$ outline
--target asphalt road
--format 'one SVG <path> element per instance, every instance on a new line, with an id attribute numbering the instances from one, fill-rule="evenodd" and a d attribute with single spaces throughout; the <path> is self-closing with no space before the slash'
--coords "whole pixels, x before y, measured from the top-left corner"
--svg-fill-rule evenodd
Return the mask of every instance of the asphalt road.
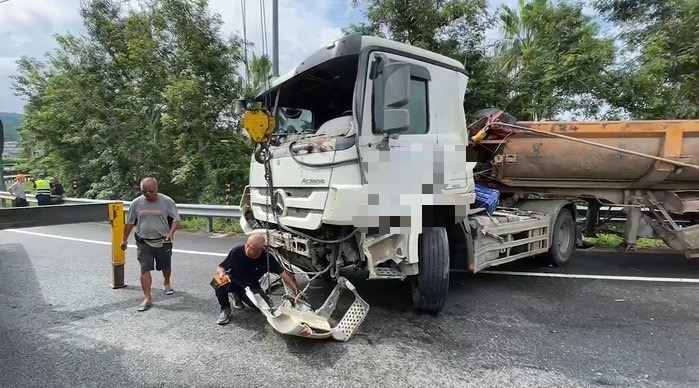
<path id="1" fill-rule="evenodd" d="M 699 279 L 699 264 L 674 255 L 625 255 L 610 253 L 580 253 L 565 270 L 541 268 L 534 260 L 501 267 L 521 276 L 494 274 L 476 275 L 452 274 L 450 300 L 438 318 L 412 311 L 408 284 L 397 281 L 364 281 L 360 273 L 350 278 L 372 308 L 359 333 L 348 342 L 316 341 L 278 335 L 258 312 L 239 310 L 230 325 L 216 326 L 218 306 L 208 283 L 215 267 L 226 252 L 241 238 L 215 237 L 179 232 L 175 241 L 175 251 L 173 283 L 175 294 L 167 297 L 160 289 L 161 275 L 154 275 L 154 308 L 142 314 L 135 309 L 142 299 L 134 248 L 127 249 L 127 289 L 110 289 L 109 246 L 88 241 L 109 242 L 109 228 L 102 224 L 83 224 L 0 232 L 0 386 L 5 387 L 99 387 L 110 386 L 185 387 L 256 386 L 351 387 L 699 387 L 699 284 L 641 281 L 538 277 L 522 276 L 529 272 Z M 312 301 L 322 300 L 328 288 L 314 286 Z"/>

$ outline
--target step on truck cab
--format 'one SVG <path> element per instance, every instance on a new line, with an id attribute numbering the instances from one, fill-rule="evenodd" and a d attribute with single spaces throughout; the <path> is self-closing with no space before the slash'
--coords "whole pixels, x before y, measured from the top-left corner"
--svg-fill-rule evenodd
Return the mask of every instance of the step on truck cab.
<path id="1" fill-rule="evenodd" d="M 469 136 L 463 103 L 468 81 L 464 66 L 453 59 L 419 48 L 376 37 L 350 35 L 322 47 L 286 75 L 279 78 L 246 106 L 262 105 L 273 116 L 274 130 L 266 152 L 256 152 L 251 159 L 249 183 L 242 196 L 240 225 L 247 234 L 269 231 L 269 244 L 278 256 L 308 272 L 324 272 L 325 278 L 336 278 L 341 268 L 350 267 L 366 271 L 370 280 L 408 280 L 412 286 L 412 299 L 416 309 L 437 313 L 444 308 L 448 292 L 450 271 L 455 269 L 473 272 L 521 258 L 542 254 L 555 266 L 568 262 L 577 241 L 575 205 L 565 200 L 539 200 L 519 202 L 516 209 L 497 208 L 498 192 L 475 184 L 473 163 L 468 161 Z M 265 158 L 271 171 L 266 175 Z"/>

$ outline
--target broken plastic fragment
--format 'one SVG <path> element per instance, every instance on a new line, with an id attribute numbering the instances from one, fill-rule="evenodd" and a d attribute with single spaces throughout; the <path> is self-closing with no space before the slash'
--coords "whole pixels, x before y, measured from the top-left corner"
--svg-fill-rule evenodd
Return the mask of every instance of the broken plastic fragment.
<path id="1" fill-rule="evenodd" d="M 290 298 L 285 298 L 278 308 L 270 307 L 264 299 L 259 295 L 246 288 L 246 293 L 250 299 L 266 317 L 269 324 L 278 332 L 284 334 L 316 339 L 323 339 L 332 338 L 339 341 L 348 341 L 367 316 L 370 306 L 358 294 L 355 287 L 345 278 L 341 276 L 337 279 L 337 284 L 324 303 L 318 310 L 314 311 L 306 304 L 301 302 L 294 305 Z M 354 300 L 342 318 L 336 326 L 331 327 L 329 319 L 336 307 L 343 290 L 348 290 L 354 294 Z"/>

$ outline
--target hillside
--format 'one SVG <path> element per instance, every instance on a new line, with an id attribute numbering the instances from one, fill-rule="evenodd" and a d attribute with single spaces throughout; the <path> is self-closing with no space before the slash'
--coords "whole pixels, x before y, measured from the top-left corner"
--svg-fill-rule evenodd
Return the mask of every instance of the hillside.
<path id="1" fill-rule="evenodd" d="M 22 114 L 5 112 L 0 112 L 0 120 L 2 120 L 4 126 L 5 136 L 5 141 L 19 141 L 19 136 L 17 132 L 17 129 L 21 123 L 23 116 Z"/>

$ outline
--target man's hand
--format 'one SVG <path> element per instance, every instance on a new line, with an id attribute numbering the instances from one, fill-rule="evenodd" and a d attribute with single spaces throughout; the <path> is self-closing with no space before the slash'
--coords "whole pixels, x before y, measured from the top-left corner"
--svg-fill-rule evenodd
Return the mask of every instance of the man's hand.
<path id="1" fill-rule="evenodd" d="M 128 243 L 127 242 L 126 240 L 125 240 L 121 242 L 120 246 L 121 250 L 125 251 L 127 248 Z"/>
<path id="2" fill-rule="evenodd" d="M 216 272 L 216 276 L 222 279 L 227 279 L 228 277 L 228 275 L 222 267 L 217 267 Z"/>
<path id="3" fill-rule="evenodd" d="M 173 238 L 173 233 L 168 233 L 168 234 L 165 238 L 165 242 L 172 242 Z"/>
<path id="4" fill-rule="evenodd" d="M 299 295 L 299 291 L 294 278 L 288 271 L 283 271 L 281 275 L 280 276 L 282 280 L 286 285 L 288 287 L 293 291 L 295 295 Z"/>

